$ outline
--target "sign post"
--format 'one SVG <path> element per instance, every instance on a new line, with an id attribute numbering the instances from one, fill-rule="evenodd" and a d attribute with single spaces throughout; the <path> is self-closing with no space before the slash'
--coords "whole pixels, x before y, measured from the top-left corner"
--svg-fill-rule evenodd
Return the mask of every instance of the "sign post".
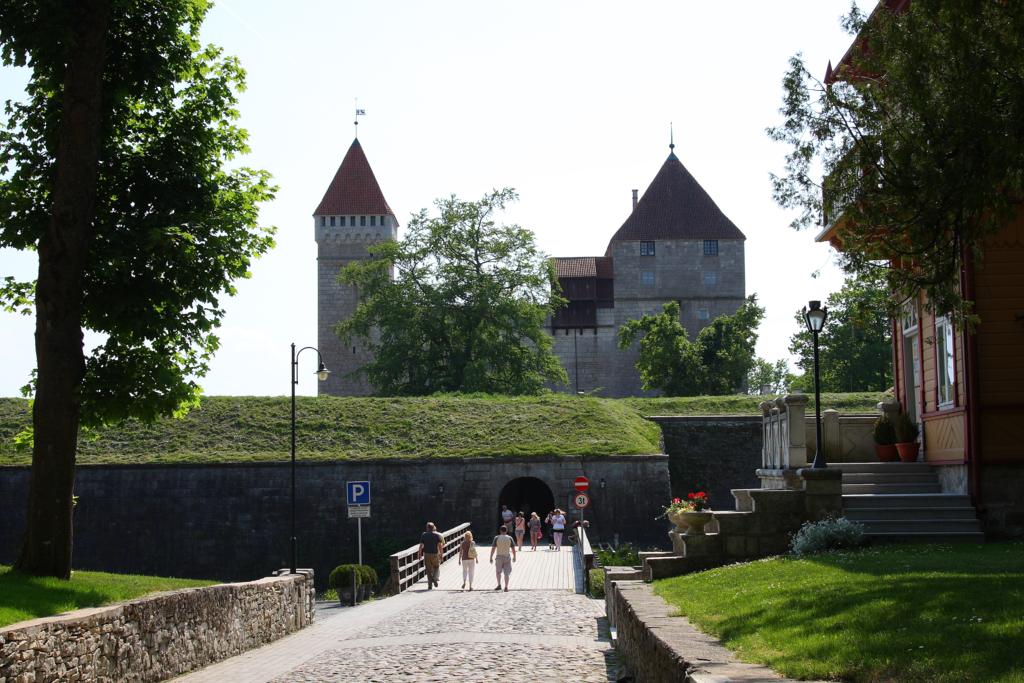
<path id="1" fill-rule="evenodd" d="M 348 509 L 348 518 L 357 518 L 358 564 L 363 565 L 361 522 L 362 518 L 370 518 L 371 509 L 370 481 L 351 481 L 346 483 L 346 497 Z"/>
<path id="2" fill-rule="evenodd" d="M 583 509 L 589 504 L 589 496 L 585 493 L 589 488 L 589 480 L 584 476 L 579 476 L 574 479 L 573 485 L 577 493 L 574 497 L 574 504 L 579 509 L 580 519 L 580 523 L 582 524 L 584 517 Z"/>

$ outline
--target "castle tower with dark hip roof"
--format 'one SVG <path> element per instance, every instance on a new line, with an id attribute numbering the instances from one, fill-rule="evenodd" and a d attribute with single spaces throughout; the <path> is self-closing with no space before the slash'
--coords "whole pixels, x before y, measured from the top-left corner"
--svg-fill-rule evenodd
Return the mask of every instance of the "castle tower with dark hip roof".
<path id="1" fill-rule="evenodd" d="M 358 139 L 354 139 L 349 149 L 314 214 L 315 237 L 318 247 L 318 347 L 331 374 L 326 382 L 318 383 L 319 393 L 331 395 L 367 395 L 372 393 L 372 388 L 364 377 L 352 374 L 373 358 L 358 340 L 344 344 L 333 330 L 337 323 L 350 317 L 356 309 L 358 296 L 354 287 L 337 283 L 337 277 L 341 267 L 353 261 L 370 259 L 367 247 L 380 241 L 397 238 L 398 223 L 379 186 Z"/>
<path id="2" fill-rule="evenodd" d="M 715 317 L 733 314 L 745 301 L 745 236 L 721 210 L 670 149 L 670 154 L 640 199 L 633 190 L 633 210 L 611 239 L 603 257 L 554 258 L 556 273 L 569 304 L 550 320 L 555 352 L 569 376 L 569 391 L 593 392 L 609 396 L 644 396 L 636 366 L 638 349 L 618 350 L 616 331 L 629 320 L 660 312 L 664 303 L 677 300 L 681 307 L 680 320 L 691 340 Z"/>

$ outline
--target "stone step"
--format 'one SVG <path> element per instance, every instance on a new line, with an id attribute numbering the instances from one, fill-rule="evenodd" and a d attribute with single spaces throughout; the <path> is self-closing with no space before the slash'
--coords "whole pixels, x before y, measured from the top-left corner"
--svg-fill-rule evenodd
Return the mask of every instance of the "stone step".
<path id="1" fill-rule="evenodd" d="M 905 463 L 901 462 L 870 462 L 866 463 L 829 463 L 828 468 L 840 469 L 844 474 L 865 473 L 889 473 L 932 472 L 932 467 L 928 463 L 922 462 Z"/>
<path id="2" fill-rule="evenodd" d="M 855 483 L 842 485 L 842 494 L 920 494 L 941 493 L 941 486 L 937 481 L 930 483 Z"/>
<path id="3" fill-rule="evenodd" d="M 962 519 L 958 520 L 940 519 L 888 519 L 886 520 L 873 520 L 867 521 L 859 520 L 864 526 L 867 534 L 890 533 L 923 533 L 940 534 L 969 532 L 974 533 L 981 533 L 980 525 L 977 519 Z"/>
<path id="4" fill-rule="evenodd" d="M 851 520 L 866 523 L 877 520 L 899 519 L 904 520 L 961 520 L 965 519 L 976 520 L 975 508 L 968 506 L 958 507 L 896 507 L 862 508 L 844 508 L 844 516 Z"/>
<path id="5" fill-rule="evenodd" d="M 945 493 L 891 494 L 845 494 L 841 497 L 844 510 L 867 508 L 932 507 L 949 508 L 947 507 L 972 508 L 969 497 L 965 495 Z"/>
<path id="6" fill-rule="evenodd" d="M 879 533 L 869 533 L 865 535 L 872 541 L 878 543 L 983 543 L 985 539 L 984 534 L 979 532 L 942 533 L 883 532 Z"/>
<path id="7" fill-rule="evenodd" d="M 912 471 L 910 472 L 878 472 L 850 473 L 844 472 L 842 479 L 843 484 L 874 483 L 885 484 L 912 483 L 938 483 L 938 476 L 932 471 Z"/>

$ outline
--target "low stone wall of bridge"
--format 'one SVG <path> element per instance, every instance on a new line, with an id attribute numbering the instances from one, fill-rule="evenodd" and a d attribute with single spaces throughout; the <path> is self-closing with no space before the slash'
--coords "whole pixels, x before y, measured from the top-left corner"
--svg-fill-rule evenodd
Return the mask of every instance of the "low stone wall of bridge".
<path id="1" fill-rule="evenodd" d="M 335 565 L 357 560 L 356 521 L 346 518 L 345 482 L 369 479 L 372 489 L 371 517 L 362 521 L 364 552 L 384 556 L 417 542 L 427 520 L 444 530 L 469 521 L 478 540 L 489 540 L 498 527 L 500 493 L 509 480 L 535 476 L 551 489 L 555 505 L 571 511 L 574 478 L 583 474 L 592 481 L 591 506 L 585 510 L 594 542 L 618 539 L 646 545 L 667 545 L 666 523 L 653 521 L 669 497 L 668 456 L 617 456 L 584 457 L 501 457 L 420 461 L 398 460 L 359 462 L 298 463 L 296 484 L 299 565 L 314 568 L 321 587 Z M 228 580 L 248 580 L 289 564 L 290 510 L 290 464 L 88 466 L 77 469 L 73 566 L 82 569 Z M 0 564 L 13 562 L 24 528 L 28 468 L 0 466 Z"/>
<path id="2" fill-rule="evenodd" d="M 136 682 L 161 681 L 263 645 L 311 624 L 315 613 L 313 584 L 305 574 L 279 576 L 246 583 L 227 584 L 162 593 L 110 606 L 79 610 L 62 615 L 27 621 L 0 628 L 0 681 L 47 683 L 61 681 L 129 681 Z"/>

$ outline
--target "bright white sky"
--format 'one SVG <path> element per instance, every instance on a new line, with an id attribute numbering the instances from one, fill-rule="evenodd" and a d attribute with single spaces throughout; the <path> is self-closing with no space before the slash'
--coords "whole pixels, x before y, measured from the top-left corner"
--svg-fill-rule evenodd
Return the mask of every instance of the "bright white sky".
<path id="1" fill-rule="evenodd" d="M 764 129 L 777 123 L 787 59 L 799 50 L 818 73 L 844 53 L 850 41 L 837 24 L 849 0 L 788 0 L 587 2 L 364 2 L 219 0 L 204 26 L 203 37 L 239 57 L 248 74 L 248 90 L 240 97 L 241 124 L 250 131 L 252 153 L 243 163 L 270 170 L 280 188 L 276 200 L 262 208 L 262 221 L 278 227 L 277 248 L 254 265 L 251 279 L 238 284 L 238 295 L 228 303 L 221 348 L 202 386 L 209 395 L 279 395 L 288 393 L 288 343 L 316 344 L 316 253 L 311 216 L 352 139 L 354 98 L 368 115 L 360 118 L 360 139 L 386 197 L 401 222 L 436 198 L 453 193 L 469 200 L 495 187 L 514 186 L 522 198 L 506 218 L 533 230 L 542 249 L 552 256 L 600 255 L 631 209 L 631 189 L 645 190 L 667 155 L 669 121 L 674 122 L 678 157 L 746 236 L 746 283 L 768 310 L 758 345 L 758 355 L 770 360 L 787 357 L 794 312 L 812 298 L 824 299 L 843 281 L 827 246 L 813 244 L 813 234 L 789 229 L 790 216 L 772 201 L 768 172 L 781 170 L 785 149 L 769 140 Z M 0 312 L 0 396 L 15 396 L 34 366 L 33 320 Z M 0 277 L 35 278 L 34 255 L 0 250 Z M 0 67 L 0 101 L 22 96 L 25 73 Z M 299 389 L 315 394 L 312 364 Z M 870 9 L 873 0 L 857 0 L 862 9 Z"/>

